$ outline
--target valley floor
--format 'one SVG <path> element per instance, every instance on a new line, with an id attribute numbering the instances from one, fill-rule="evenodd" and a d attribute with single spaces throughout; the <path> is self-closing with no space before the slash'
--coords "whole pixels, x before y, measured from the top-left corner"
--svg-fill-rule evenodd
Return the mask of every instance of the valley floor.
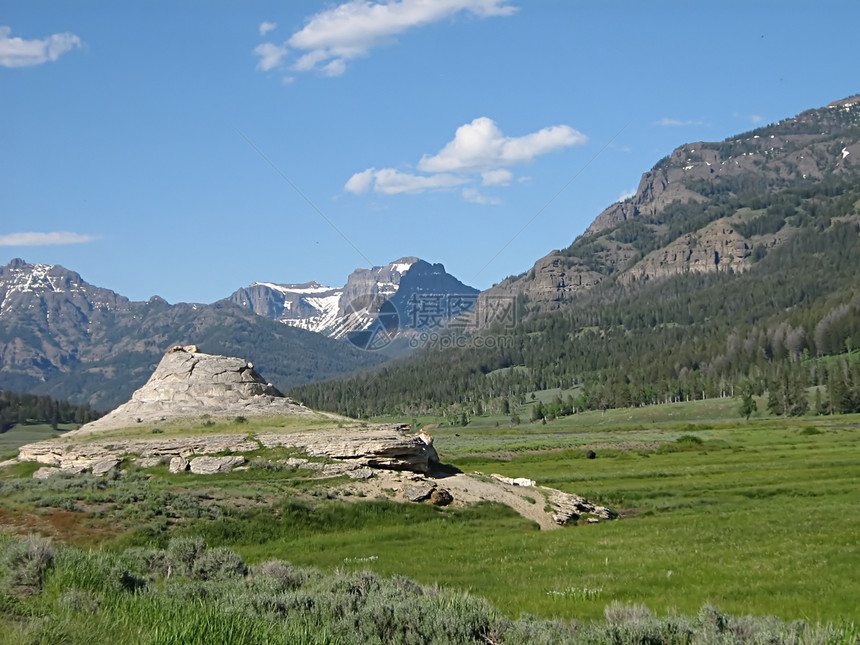
<path id="1" fill-rule="evenodd" d="M 444 508 L 379 500 L 346 477 L 318 481 L 302 470 L 255 470 L 205 477 L 168 474 L 164 465 L 111 480 L 32 480 L 28 463 L 0 469 L 0 511 L 4 531 L 19 534 L 35 531 L 62 542 L 120 552 L 131 545 L 164 548 L 173 536 L 199 535 L 212 547 L 229 547 L 250 564 L 276 559 L 329 572 L 371 571 L 380 576 L 405 575 L 424 585 L 437 585 L 483 597 L 507 615 L 584 620 L 601 619 L 610 603 L 643 604 L 658 614 L 695 614 L 708 603 L 734 615 L 775 615 L 783 619 L 821 622 L 860 621 L 856 600 L 860 589 L 860 416 L 745 420 L 717 411 L 709 416 L 688 403 L 512 427 L 490 417 L 464 427 L 440 425 L 432 431 L 442 460 L 462 470 L 531 478 L 541 484 L 584 496 L 620 511 L 622 519 L 546 531 L 502 505 L 490 503 Z"/>

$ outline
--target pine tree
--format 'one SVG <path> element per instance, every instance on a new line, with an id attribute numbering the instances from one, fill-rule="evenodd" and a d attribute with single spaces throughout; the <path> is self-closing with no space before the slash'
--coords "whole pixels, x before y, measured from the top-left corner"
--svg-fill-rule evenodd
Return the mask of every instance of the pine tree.
<path id="1" fill-rule="evenodd" d="M 741 403 L 739 409 L 740 414 L 748 420 L 753 413 L 757 411 L 757 404 L 754 398 L 753 388 L 751 383 L 748 381 L 744 381 L 741 386 Z"/>

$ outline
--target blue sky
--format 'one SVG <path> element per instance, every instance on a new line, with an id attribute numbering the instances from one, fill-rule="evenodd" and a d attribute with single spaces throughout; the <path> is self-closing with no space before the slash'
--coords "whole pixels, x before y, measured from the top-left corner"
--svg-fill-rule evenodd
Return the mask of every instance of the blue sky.
<path id="1" fill-rule="evenodd" d="M 854 2 L 594 2 L 502 0 L 291 1 L 59 2 L 2 0 L 0 10 L 0 259 L 63 264 L 91 282 L 139 300 L 158 294 L 170 301 L 212 302 L 253 281 L 344 283 L 351 270 L 412 255 L 443 264 L 458 278 L 481 289 L 528 268 L 549 251 L 569 245 L 604 208 L 636 188 L 642 173 L 683 142 L 720 139 L 859 92 L 853 27 L 860 22 L 860 4 Z"/>

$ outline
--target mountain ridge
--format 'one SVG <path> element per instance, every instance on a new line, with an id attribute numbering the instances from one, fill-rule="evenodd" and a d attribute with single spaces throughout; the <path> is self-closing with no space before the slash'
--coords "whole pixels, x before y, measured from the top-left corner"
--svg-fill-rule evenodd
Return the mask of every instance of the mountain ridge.
<path id="1" fill-rule="evenodd" d="M 267 282 L 256 282 L 231 294 L 228 300 L 257 314 L 288 325 L 310 330 L 337 339 L 352 337 L 368 330 L 378 318 L 382 310 L 392 307 L 397 319 L 396 329 L 390 329 L 393 337 L 421 330 L 422 326 L 417 324 L 415 309 L 423 305 L 422 300 L 437 296 L 444 300 L 450 296 L 475 297 L 480 291 L 463 283 L 447 272 L 441 263 L 434 264 L 413 256 L 405 256 L 386 265 L 355 269 L 348 277 L 344 287 L 328 287 L 315 282 L 296 284 L 282 284 Z M 445 308 L 438 321 L 441 327 L 463 310 L 449 311 Z"/>
<path id="2" fill-rule="evenodd" d="M 524 403 L 529 392 L 557 388 L 560 393 L 547 415 L 720 396 L 745 389 L 768 394 L 768 405 L 776 414 L 798 414 L 806 410 L 805 387 L 819 387 L 816 410 L 849 412 L 860 408 L 860 376 L 845 355 L 860 337 L 860 125 L 860 97 L 852 97 L 720 142 L 684 144 L 645 173 L 636 196 L 605 209 L 569 247 L 550 252 L 525 273 L 509 277 L 480 295 L 480 310 L 504 298 L 516 303 L 515 325 L 485 325 L 480 332 L 353 378 L 295 388 L 291 393 L 313 407 L 362 415 L 441 413 L 459 419 L 487 411 L 504 412 Z M 721 173 L 713 165 L 731 168 Z"/>
<path id="3" fill-rule="evenodd" d="M 0 389 L 46 394 L 106 410 L 124 400 L 148 377 L 167 347 L 195 342 L 210 353 L 246 355 L 280 388 L 345 373 L 381 362 L 383 358 L 308 331 L 283 325 L 254 314 L 225 300 L 210 304 L 186 303 L 169 304 L 157 295 L 144 302 L 136 302 L 109 290 L 89 284 L 77 273 L 59 265 L 33 264 L 15 258 L 8 266 L 0 266 Z"/>
<path id="4" fill-rule="evenodd" d="M 523 296 L 548 308 L 594 287 L 606 279 L 628 271 L 625 281 L 659 278 L 691 271 L 712 272 L 747 269 L 756 244 L 771 249 L 784 243 L 791 236 L 770 234 L 762 236 L 742 235 L 739 230 L 755 209 L 708 213 L 709 207 L 725 204 L 728 197 L 743 195 L 758 190 L 783 188 L 797 180 L 810 184 L 857 173 L 860 168 L 860 95 L 855 95 L 718 142 L 697 142 L 681 145 L 643 174 L 635 194 L 604 209 L 569 247 L 548 253 L 523 274 L 507 278 L 482 294 Z M 725 220 L 704 233 L 705 247 L 700 246 L 698 232 L 719 220 Z M 658 252 L 665 249 L 667 256 L 661 259 Z"/>

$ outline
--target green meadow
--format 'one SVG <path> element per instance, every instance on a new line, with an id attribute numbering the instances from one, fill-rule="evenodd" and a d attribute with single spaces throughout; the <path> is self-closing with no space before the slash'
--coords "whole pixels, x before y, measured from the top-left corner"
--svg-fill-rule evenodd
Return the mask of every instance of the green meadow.
<path id="1" fill-rule="evenodd" d="M 581 495 L 617 509 L 621 519 L 541 531 L 509 509 L 495 504 L 441 508 L 420 504 L 405 504 L 355 495 L 347 478 L 318 480 L 308 471 L 263 467 L 278 455 L 258 455 L 258 467 L 247 471 L 213 476 L 169 475 L 163 465 L 142 472 L 129 463 L 126 476 L 103 480 L 88 476 L 37 481 L 27 477 L 36 467 L 26 464 L 0 469 L 0 513 L 6 533 L 42 533 L 57 542 L 118 554 L 131 547 L 163 549 L 177 536 L 202 537 L 211 549 L 228 548 L 251 566 L 275 559 L 327 575 L 405 576 L 418 584 L 483 598 L 506 617 L 592 621 L 603 620 L 609 606 L 646 607 L 659 616 L 695 616 L 706 605 L 735 616 L 775 616 L 786 621 L 839 624 L 860 622 L 860 432 L 860 415 L 790 419 L 759 417 L 748 422 L 737 417 L 731 399 L 582 414 L 555 421 L 512 426 L 500 418 L 477 418 L 464 427 L 445 424 L 443 419 L 419 419 L 418 425 L 429 425 L 442 460 L 464 471 L 532 478 L 541 484 Z M 263 430 L 241 423 L 218 430 Z"/>
<path id="2" fill-rule="evenodd" d="M 422 582 L 457 587 L 482 596 L 513 616 L 525 612 L 545 617 L 598 618 L 610 601 L 641 603 L 658 612 L 695 612 L 708 601 L 729 612 L 823 621 L 860 617 L 856 599 L 860 594 L 860 428 L 857 417 L 826 420 L 690 430 L 687 424 L 664 430 L 652 429 L 546 432 L 546 426 L 535 427 L 515 444 L 538 447 L 507 452 L 503 434 L 495 451 L 470 453 L 463 438 L 466 431 L 437 434 L 437 445 L 444 460 L 465 470 L 537 479 L 538 483 L 598 500 L 617 509 L 621 520 L 541 532 L 504 508 L 468 509 L 455 514 L 423 507 L 398 507 L 351 528 L 289 532 L 251 543 L 233 542 L 232 546 L 250 560 L 284 556 L 297 563 L 331 569 L 348 567 L 354 562 L 383 574 L 401 573 Z M 489 434 L 483 436 L 480 451 L 493 443 Z M 584 458 L 591 446 L 597 453 L 597 459 Z M 444 449 L 449 443 L 454 449 L 449 459 Z"/>

